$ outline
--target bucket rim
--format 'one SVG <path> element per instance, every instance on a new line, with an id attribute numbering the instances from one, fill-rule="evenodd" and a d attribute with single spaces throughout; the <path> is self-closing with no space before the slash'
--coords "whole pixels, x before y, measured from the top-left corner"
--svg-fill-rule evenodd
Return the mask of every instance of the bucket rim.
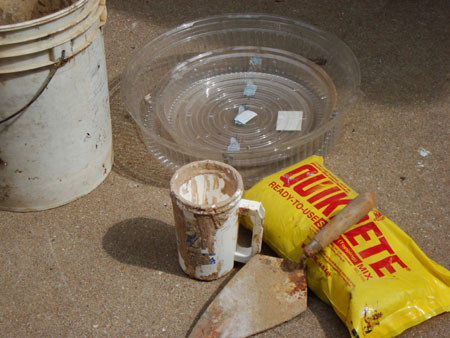
<path id="1" fill-rule="evenodd" d="M 82 7 L 88 2 L 92 0 L 78 0 L 78 1 L 69 6 L 66 7 L 54 13 L 38 18 L 6 25 L 0 25 L 0 32 L 5 32 L 15 30 L 25 29 L 36 25 L 45 23 L 56 20 L 67 15 L 81 7 Z"/>

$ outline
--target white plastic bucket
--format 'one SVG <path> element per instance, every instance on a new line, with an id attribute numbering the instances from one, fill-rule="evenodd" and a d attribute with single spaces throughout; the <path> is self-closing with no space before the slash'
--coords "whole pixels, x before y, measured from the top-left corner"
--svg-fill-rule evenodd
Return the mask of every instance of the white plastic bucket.
<path id="1" fill-rule="evenodd" d="M 111 170 L 113 157 L 109 99 L 103 37 L 101 29 L 106 20 L 105 0 L 24 0 L 20 1 L 0 0 L 0 36 L 0 210 L 27 211 L 42 210 L 60 206 L 90 192 L 100 184 Z M 42 17 L 36 16 L 40 6 L 47 10 Z M 9 23 L 21 19 L 25 21 Z"/>

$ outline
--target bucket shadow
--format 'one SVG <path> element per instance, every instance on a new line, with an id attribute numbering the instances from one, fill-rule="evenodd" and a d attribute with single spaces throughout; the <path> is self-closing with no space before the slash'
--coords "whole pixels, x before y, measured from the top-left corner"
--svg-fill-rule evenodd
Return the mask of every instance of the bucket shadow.
<path id="1" fill-rule="evenodd" d="M 105 251 L 112 257 L 122 263 L 128 264 L 165 272 L 180 276 L 185 276 L 178 264 L 177 257 L 177 252 L 174 227 L 158 220 L 150 218 L 131 218 L 118 223 L 109 228 L 103 238 L 102 245 Z"/>

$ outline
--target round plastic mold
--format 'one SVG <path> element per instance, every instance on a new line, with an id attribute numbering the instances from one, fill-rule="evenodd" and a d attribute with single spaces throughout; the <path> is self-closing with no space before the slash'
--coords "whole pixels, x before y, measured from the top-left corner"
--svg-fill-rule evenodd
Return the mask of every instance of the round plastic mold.
<path id="1" fill-rule="evenodd" d="M 130 61 L 122 80 L 122 90 L 127 109 L 138 124 L 145 143 L 157 159 L 171 170 L 194 160 L 212 159 L 226 162 L 239 170 L 247 187 L 253 184 L 263 177 L 299 161 L 313 154 L 326 154 L 336 141 L 345 109 L 359 94 L 360 75 L 357 60 L 349 48 L 341 41 L 332 35 L 304 23 L 290 19 L 265 15 L 222 15 L 208 18 L 185 24 L 162 35 L 145 45 Z M 301 129 L 296 131 L 275 130 L 279 111 L 301 111 Z M 236 121 L 237 114 L 245 110 L 252 112 L 254 117 L 248 121 Z"/>

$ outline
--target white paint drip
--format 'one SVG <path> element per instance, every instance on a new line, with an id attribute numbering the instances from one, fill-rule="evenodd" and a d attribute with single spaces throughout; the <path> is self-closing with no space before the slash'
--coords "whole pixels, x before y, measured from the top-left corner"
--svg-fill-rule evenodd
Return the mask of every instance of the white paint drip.
<path id="1" fill-rule="evenodd" d="M 420 156 L 425 157 L 426 157 L 431 154 L 431 152 L 427 150 L 422 147 L 419 147 L 418 151 L 420 155 Z"/>

